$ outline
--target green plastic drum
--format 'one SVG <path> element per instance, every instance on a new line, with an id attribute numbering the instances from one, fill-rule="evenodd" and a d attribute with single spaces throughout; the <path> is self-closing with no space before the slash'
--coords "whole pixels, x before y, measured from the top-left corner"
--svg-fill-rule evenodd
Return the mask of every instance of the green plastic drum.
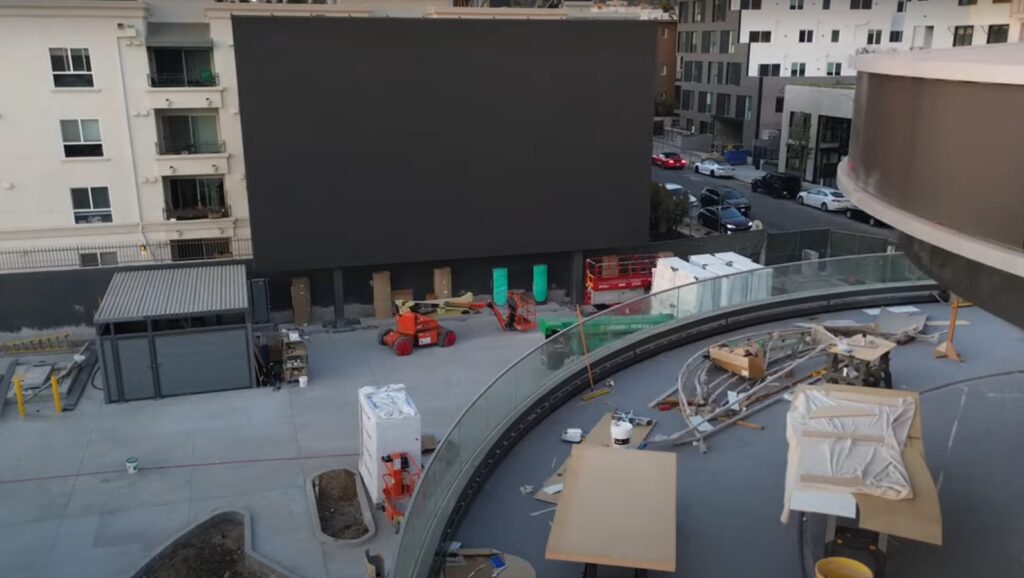
<path id="1" fill-rule="evenodd" d="M 499 307 L 505 307 L 507 303 L 508 283 L 508 273 L 507 268 L 494 268 L 492 274 L 493 294 L 492 299 L 495 305 Z"/>
<path id="2" fill-rule="evenodd" d="M 533 282 L 532 291 L 535 302 L 539 304 L 546 302 L 548 295 L 548 266 L 545 264 L 533 265 Z"/>

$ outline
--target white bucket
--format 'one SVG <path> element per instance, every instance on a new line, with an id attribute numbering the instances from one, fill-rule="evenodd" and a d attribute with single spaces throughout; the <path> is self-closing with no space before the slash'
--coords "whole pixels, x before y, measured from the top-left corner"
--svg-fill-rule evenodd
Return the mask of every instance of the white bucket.
<path id="1" fill-rule="evenodd" d="M 127 458 L 125 463 L 126 465 L 127 472 L 133 474 L 138 472 L 139 468 L 138 459 L 134 457 Z"/>
<path id="2" fill-rule="evenodd" d="M 621 421 L 613 420 L 611 424 L 611 433 L 612 447 L 619 447 L 623 448 L 629 445 L 633 427 L 628 421 Z"/>
<path id="3" fill-rule="evenodd" d="M 307 387 L 308 383 L 308 377 L 306 376 L 300 376 L 298 379 L 299 387 L 302 388 Z"/>

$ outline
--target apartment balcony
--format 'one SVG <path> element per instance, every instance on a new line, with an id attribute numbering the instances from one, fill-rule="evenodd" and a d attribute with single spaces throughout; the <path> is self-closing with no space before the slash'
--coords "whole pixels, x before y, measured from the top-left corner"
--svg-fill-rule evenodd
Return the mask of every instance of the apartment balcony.
<path id="1" fill-rule="evenodd" d="M 196 75 L 181 73 L 157 73 L 147 74 L 148 81 L 150 88 L 207 88 L 219 86 L 219 75 L 209 71 L 203 71 Z"/>
<path id="2" fill-rule="evenodd" d="M 177 221 L 230 218 L 232 216 L 230 204 L 221 206 L 203 207 L 191 206 L 193 207 L 164 207 L 164 219 L 169 221 L 173 220 Z"/>
<path id="3" fill-rule="evenodd" d="M 215 154 L 224 153 L 226 149 L 225 141 L 162 141 L 156 143 L 157 149 L 157 154 L 162 156 L 171 155 Z"/>

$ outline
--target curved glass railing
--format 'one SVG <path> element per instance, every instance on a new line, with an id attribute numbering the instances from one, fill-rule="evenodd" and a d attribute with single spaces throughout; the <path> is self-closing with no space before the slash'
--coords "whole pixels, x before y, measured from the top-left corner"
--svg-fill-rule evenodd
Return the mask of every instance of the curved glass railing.
<path id="1" fill-rule="evenodd" d="M 805 296 L 821 296 L 908 283 L 931 284 L 928 278 L 912 266 L 902 253 L 890 253 L 798 262 L 718 277 L 647 295 L 586 318 L 580 325 L 572 315 L 553 321 L 545 319 L 541 329 L 563 329 L 510 365 L 468 406 L 439 446 L 423 474 L 407 515 L 392 578 L 424 578 L 428 572 L 440 537 L 465 483 L 510 423 L 565 376 L 584 367 L 583 347 L 593 357 L 675 324 L 689 322 L 711 314 L 742 307 Z"/>

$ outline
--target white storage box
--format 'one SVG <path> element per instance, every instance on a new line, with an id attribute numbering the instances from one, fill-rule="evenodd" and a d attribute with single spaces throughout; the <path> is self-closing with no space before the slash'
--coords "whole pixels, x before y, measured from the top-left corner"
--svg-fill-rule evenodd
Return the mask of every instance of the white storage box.
<path id="1" fill-rule="evenodd" d="M 384 386 L 369 386 L 360 388 L 358 392 L 359 402 L 360 455 L 359 472 L 374 503 L 378 504 L 383 501 L 383 456 L 394 453 L 407 453 L 414 462 L 421 465 L 421 418 L 413 402 L 401 383 Z"/>
<path id="2" fill-rule="evenodd" d="M 671 314 L 680 318 L 711 309 L 713 293 L 706 291 L 707 287 L 695 287 L 689 290 L 669 291 L 663 295 L 652 295 L 651 314 Z M 691 284 L 716 276 L 712 273 L 677 257 L 659 258 L 652 274 L 652 294 L 669 289 Z"/>

